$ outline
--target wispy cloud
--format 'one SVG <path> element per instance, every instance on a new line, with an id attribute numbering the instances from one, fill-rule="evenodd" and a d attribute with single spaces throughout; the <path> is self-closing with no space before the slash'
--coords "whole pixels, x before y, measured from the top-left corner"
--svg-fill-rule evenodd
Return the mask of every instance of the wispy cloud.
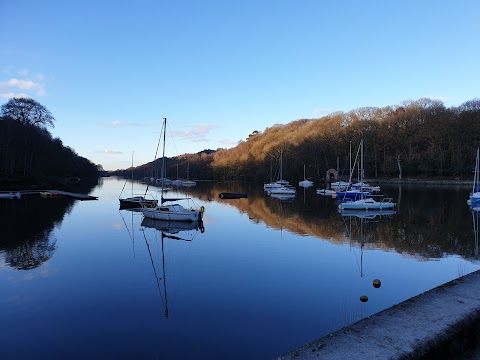
<path id="1" fill-rule="evenodd" d="M 24 79 L 12 77 L 5 81 L 0 81 L 0 98 L 25 97 L 31 97 L 32 95 L 41 96 L 46 96 L 45 84 L 42 82 L 44 77 L 40 73 L 37 77 L 37 79 L 43 79 L 39 81 L 34 81 L 27 78 L 28 74 L 28 70 L 23 69 L 16 72 L 26 78 Z M 7 69 L 2 71 L 4 73 L 9 74 L 11 71 Z M 23 91 L 18 93 L 18 90 Z"/>
<path id="2" fill-rule="evenodd" d="M 111 155 L 115 155 L 122 154 L 124 153 L 122 151 L 106 150 L 96 150 L 95 153 Z"/>
<path id="3" fill-rule="evenodd" d="M 111 127 L 142 127 L 149 126 L 149 124 L 147 123 L 127 122 L 120 120 L 112 120 L 112 121 L 104 123 L 99 123 L 99 125 Z"/>
<path id="4" fill-rule="evenodd" d="M 313 115 L 317 116 L 326 114 L 330 112 L 330 110 L 325 108 L 316 108 L 318 109 L 314 109 L 312 112 Z"/>
<path id="5" fill-rule="evenodd" d="M 227 139 L 222 139 L 221 141 L 220 139 L 220 144 L 227 146 L 235 146 L 241 141 L 237 140 Z"/>
<path id="6" fill-rule="evenodd" d="M 201 124 L 192 129 L 186 130 L 172 130 L 172 135 L 179 138 L 188 139 L 194 142 L 203 142 L 210 141 L 205 137 L 214 129 L 218 127 L 216 125 L 206 124 Z"/>

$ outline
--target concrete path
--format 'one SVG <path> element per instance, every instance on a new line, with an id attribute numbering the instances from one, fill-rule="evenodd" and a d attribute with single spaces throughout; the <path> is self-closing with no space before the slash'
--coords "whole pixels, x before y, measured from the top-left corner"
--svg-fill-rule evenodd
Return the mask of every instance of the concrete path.
<path id="1" fill-rule="evenodd" d="M 480 336 L 480 270 L 424 293 L 317 340 L 298 349 L 277 358 L 277 360 L 326 359 L 449 359 L 477 358 Z"/>

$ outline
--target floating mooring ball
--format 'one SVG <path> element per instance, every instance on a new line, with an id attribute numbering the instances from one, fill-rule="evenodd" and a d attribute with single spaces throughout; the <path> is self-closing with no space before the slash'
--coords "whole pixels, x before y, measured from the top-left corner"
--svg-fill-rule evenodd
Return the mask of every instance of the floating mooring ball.
<path id="1" fill-rule="evenodd" d="M 374 279 L 373 281 L 373 285 L 375 288 L 379 288 L 381 285 L 381 281 L 378 279 Z"/>
<path id="2" fill-rule="evenodd" d="M 364 295 L 363 294 L 360 298 L 361 301 L 363 302 L 367 302 L 368 301 L 368 297 Z"/>

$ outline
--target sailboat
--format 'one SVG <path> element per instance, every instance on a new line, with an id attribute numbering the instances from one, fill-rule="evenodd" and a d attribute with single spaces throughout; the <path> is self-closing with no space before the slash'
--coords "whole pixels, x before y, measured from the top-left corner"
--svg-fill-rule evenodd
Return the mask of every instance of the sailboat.
<path id="1" fill-rule="evenodd" d="M 475 166 L 474 179 L 472 191 L 470 194 L 469 200 L 466 202 L 470 205 L 476 206 L 480 206 L 480 146 L 477 150 Z"/>
<path id="2" fill-rule="evenodd" d="M 204 210 L 203 206 L 199 209 L 187 208 L 177 203 L 171 203 L 181 200 L 186 200 L 190 198 L 163 198 L 164 189 L 164 185 L 162 181 L 161 188 L 160 204 L 152 208 L 142 208 L 142 212 L 144 217 L 157 220 L 178 221 L 200 221 L 202 218 Z M 167 119 L 163 117 L 163 156 L 162 167 L 165 168 L 165 153 L 166 123 Z M 164 204 L 168 202 L 170 204 Z"/>
<path id="3" fill-rule="evenodd" d="M 196 182 L 192 180 L 189 179 L 189 163 L 187 163 L 187 180 L 183 180 L 182 182 L 182 186 L 190 187 L 195 186 L 196 186 Z"/>
<path id="4" fill-rule="evenodd" d="M 268 191 L 275 188 L 289 187 L 289 181 L 283 179 L 283 149 L 280 154 L 280 170 L 279 179 L 276 181 L 264 184 L 264 191 Z"/>
<path id="5" fill-rule="evenodd" d="M 304 165 L 304 180 L 303 180 L 299 182 L 299 186 L 307 188 L 308 187 L 309 187 L 313 186 L 313 182 L 310 180 L 306 179 L 305 170 L 305 163 Z"/>
<path id="6" fill-rule="evenodd" d="M 133 171 L 133 151 L 132 153 L 132 177 L 131 181 L 132 187 L 131 191 L 132 193 L 131 197 L 125 198 L 119 198 L 120 209 L 137 208 L 148 207 L 153 207 L 158 204 L 158 200 L 151 198 L 147 198 L 144 196 L 133 196 L 133 184 L 134 180 Z M 121 196 L 127 182 L 126 180 L 120 195 Z"/>
<path id="7" fill-rule="evenodd" d="M 370 197 L 366 197 L 366 195 L 361 186 L 360 191 L 360 199 L 352 201 L 347 201 L 339 204 L 339 210 L 380 210 L 393 209 L 396 205 L 391 198 L 382 198 L 382 201 L 377 201 Z M 361 149 L 360 173 L 361 179 L 360 184 L 363 184 L 364 171 L 363 156 L 363 138 L 360 143 Z"/>

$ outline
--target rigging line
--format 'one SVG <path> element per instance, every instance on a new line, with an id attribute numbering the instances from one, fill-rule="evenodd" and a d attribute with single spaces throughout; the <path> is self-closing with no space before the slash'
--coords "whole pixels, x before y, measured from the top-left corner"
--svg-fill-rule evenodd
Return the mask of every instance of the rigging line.
<path id="1" fill-rule="evenodd" d="M 168 124 L 167 126 L 169 131 L 170 137 L 173 145 L 175 149 L 176 156 L 178 157 L 179 155 L 178 148 L 177 150 L 176 146 L 172 132 L 170 125 Z"/>
<path id="2" fill-rule="evenodd" d="M 160 145 L 161 139 L 162 138 L 161 135 L 164 130 L 164 122 L 162 122 L 162 126 L 159 138 L 157 145 L 156 152 L 155 151 L 154 163 L 157 158 L 158 150 Z M 145 197 L 148 191 L 149 185 L 148 183 L 145 192 Z"/>
<path id="3" fill-rule="evenodd" d="M 166 308 L 166 306 L 163 297 L 161 290 L 161 287 L 159 282 L 159 278 L 156 271 L 155 263 L 154 263 L 149 244 L 145 234 L 145 230 L 143 230 L 144 239 L 147 246 L 148 251 L 153 269 L 155 278 L 159 292 L 161 298 L 163 309 L 164 307 L 164 312 L 166 313 L 166 317 L 168 317 L 168 311 Z"/>

